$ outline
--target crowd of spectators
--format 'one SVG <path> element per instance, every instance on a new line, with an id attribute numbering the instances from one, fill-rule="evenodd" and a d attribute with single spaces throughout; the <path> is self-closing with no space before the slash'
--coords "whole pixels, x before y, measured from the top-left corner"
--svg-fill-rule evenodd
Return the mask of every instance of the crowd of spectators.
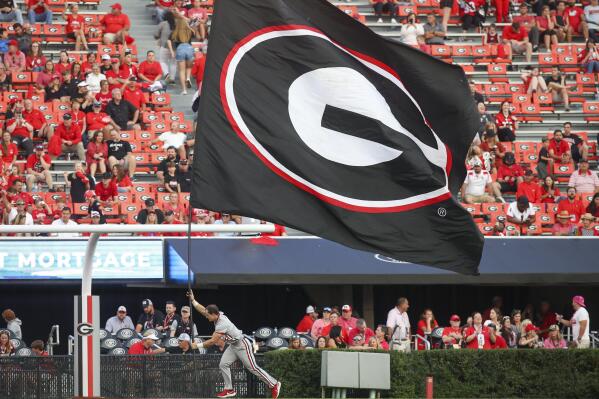
<path id="1" fill-rule="evenodd" d="M 576 295 L 571 301 L 573 314 L 569 320 L 554 312 L 548 301 L 542 301 L 537 311 L 529 304 L 523 310 L 514 309 L 508 314 L 504 314 L 502 297 L 493 297 L 492 306 L 483 312 L 475 311 L 465 319 L 454 313 L 447 321 L 436 320 L 432 309 L 425 309 L 421 314 L 414 328 L 411 324 L 408 312 L 410 305 L 407 298 L 399 298 L 395 307 L 389 311 L 386 323 L 377 325 L 374 330 L 368 327 L 364 319 L 356 317 L 350 305 L 340 307 L 323 307 L 320 315 L 313 306 L 308 306 L 305 315 L 296 327 L 296 332 L 311 336 L 315 343 L 314 347 L 319 349 L 332 348 L 345 348 L 359 350 L 377 349 L 406 351 L 432 349 L 511 349 L 544 348 L 548 349 L 569 348 L 590 348 L 590 320 L 583 296 Z M 305 349 L 297 335 L 290 340 L 289 349 Z M 565 327 L 571 327 L 571 339 L 568 343 L 562 333 Z"/>

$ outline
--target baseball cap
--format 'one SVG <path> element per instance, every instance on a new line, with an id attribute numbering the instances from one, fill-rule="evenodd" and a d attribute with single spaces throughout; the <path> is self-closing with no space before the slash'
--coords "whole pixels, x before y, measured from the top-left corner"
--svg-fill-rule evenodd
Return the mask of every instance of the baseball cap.
<path id="1" fill-rule="evenodd" d="M 52 79 L 61 79 L 61 78 L 60 74 L 56 74 L 58 73 L 52 75 Z"/>
<path id="2" fill-rule="evenodd" d="M 111 58 L 111 63 L 118 63 L 120 60 L 117 58 Z"/>
<path id="3" fill-rule="evenodd" d="M 143 334 L 143 338 L 146 339 L 150 339 L 155 341 L 159 340 L 159 339 L 153 331 L 147 331 Z"/>
<path id="4" fill-rule="evenodd" d="M 121 7 L 120 3 L 114 3 L 111 7 L 111 9 L 115 9 L 122 10 L 122 5 Z"/>
<path id="5" fill-rule="evenodd" d="M 40 144 L 39 144 L 35 146 L 35 150 L 43 150 L 44 148 L 44 146 Z"/>
<path id="6" fill-rule="evenodd" d="M 190 312 L 190 307 L 188 306 L 182 306 L 181 311 L 182 312 Z"/>
<path id="7" fill-rule="evenodd" d="M 97 100 L 94 100 L 93 102 L 93 106 L 102 106 L 102 102 Z"/>
<path id="8" fill-rule="evenodd" d="M 573 302 L 578 304 L 579 305 L 583 307 L 586 307 L 584 297 L 579 295 L 577 295 L 573 297 Z"/>
<path id="9" fill-rule="evenodd" d="M 461 320 L 459 316 L 457 314 L 453 314 L 450 318 L 450 321 L 457 321 L 459 322 Z"/>
<path id="10" fill-rule="evenodd" d="M 24 200 L 20 199 L 17 199 L 15 203 L 17 205 L 25 205 L 25 204 Z"/>
<path id="11" fill-rule="evenodd" d="M 66 113 L 63 115 L 63 119 L 66 120 L 72 120 L 72 117 L 70 113 Z"/>
<path id="12" fill-rule="evenodd" d="M 535 325 L 531 323 L 532 324 L 528 324 L 525 329 L 525 332 L 536 331 L 540 330 L 535 326 Z"/>
<path id="13" fill-rule="evenodd" d="M 148 307 L 153 305 L 152 301 L 149 299 L 144 299 L 142 302 L 142 306 L 144 309 Z"/>
<path id="14" fill-rule="evenodd" d="M 107 180 L 111 180 L 112 178 L 112 174 L 110 172 L 106 172 L 102 175 L 102 179 Z"/>
<path id="15" fill-rule="evenodd" d="M 152 206 L 156 205 L 155 204 L 155 201 L 151 198 L 149 198 L 144 201 L 146 202 L 144 202 L 147 207 Z"/>
<path id="16" fill-rule="evenodd" d="M 170 216 L 174 215 L 174 211 L 172 210 L 168 210 L 163 214 L 166 216 Z"/>
<path id="17" fill-rule="evenodd" d="M 342 311 L 352 311 L 352 307 L 349 305 L 347 304 L 342 306 Z"/>
<path id="18" fill-rule="evenodd" d="M 90 217 L 93 218 L 98 218 L 100 217 L 100 213 L 97 211 L 91 211 L 90 213 Z"/>
<path id="19" fill-rule="evenodd" d="M 86 200 L 87 199 L 94 197 L 95 196 L 96 196 L 95 192 L 92 190 L 87 190 L 84 195 Z"/>
<path id="20" fill-rule="evenodd" d="M 83 81 L 77 84 L 79 85 L 76 86 L 81 87 L 86 87 L 89 85 L 84 81 Z"/>
<path id="21" fill-rule="evenodd" d="M 137 82 L 137 78 L 134 76 L 130 76 L 128 79 L 130 84 L 131 83 Z"/>
<path id="22" fill-rule="evenodd" d="M 480 167 L 482 166 L 482 163 L 478 157 L 477 158 L 476 157 L 472 163 L 475 168 L 477 166 Z"/>
<path id="23" fill-rule="evenodd" d="M 127 311 L 126 307 L 121 305 L 121 306 L 118 307 L 118 312 L 125 312 Z"/>
<path id="24" fill-rule="evenodd" d="M 315 312 L 315 308 L 311 305 L 306 308 L 306 314 L 310 314 Z"/>
<path id="25" fill-rule="evenodd" d="M 323 312 L 327 312 L 329 313 L 333 310 L 329 307 L 324 307 L 323 310 Z"/>
<path id="26" fill-rule="evenodd" d="M 193 210 L 195 216 L 200 217 L 207 217 L 209 216 L 209 212 L 207 210 L 201 209 L 197 209 L 197 208 Z"/>
<path id="27" fill-rule="evenodd" d="M 525 172 L 525 176 L 530 176 L 534 174 L 532 170 L 531 169 L 527 169 Z"/>
<path id="28" fill-rule="evenodd" d="M 111 56 L 108 54 L 103 54 L 101 57 L 101 59 L 102 61 L 107 60 L 111 60 Z"/>
<path id="29" fill-rule="evenodd" d="M 13 40 L 15 39 L 11 40 L 10 40 L 8 44 L 10 45 L 8 46 L 18 46 L 18 44 L 17 40 Z"/>
<path id="30" fill-rule="evenodd" d="M 554 324 L 549 327 L 549 331 L 554 331 L 559 330 L 559 326 L 555 324 Z"/>
<path id="31" fill-rule="evenodd" d="M 191 343 L 191 338 L 188 333 L 183 333 L 179 335 L 178 340 L 181 341 L 186 341 L 190 343 Z"/>

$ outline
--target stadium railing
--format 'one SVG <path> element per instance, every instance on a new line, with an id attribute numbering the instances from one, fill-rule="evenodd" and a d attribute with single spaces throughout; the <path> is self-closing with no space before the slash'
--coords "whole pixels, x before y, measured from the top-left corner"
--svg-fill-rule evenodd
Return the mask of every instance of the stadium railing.
<path id="1" fill-rule="evenodd" d="M 131 397 L 174 398 L 203 397 L 212 397 L 224 388 L 219 369 L 220 354 L 190 355 L 127 355 L 115 356 L 105 355 L 101 356 L 102 396 L 114 398 Z M 12 399 L 61 399 L 72 398 L 74 394 L 73 366 L 73 356 L 47 356 L 43 357 L 0 357 L 0 368 L 3 382 L 0 386 L 0 397 Z M 254 376 L 246 371 L 237 361 L 232 367 L 233 385 L 239 397 L 265 397 L 266 387 Z M 262 355 L 255 358 L 259 364 L 263 363 Z"/>

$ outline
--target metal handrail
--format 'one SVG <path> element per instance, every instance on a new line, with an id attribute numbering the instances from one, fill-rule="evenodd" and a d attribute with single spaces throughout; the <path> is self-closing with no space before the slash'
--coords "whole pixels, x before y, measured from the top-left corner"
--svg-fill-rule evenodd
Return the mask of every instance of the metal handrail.
<path id="1" fill-rule="evenodd" d="M 68 356 L 73 355 L 74 352 L 75 338 L 73 335 L 69 335 L 68 338 L 68 344 L 67 342 L 68 350 Z"/>
<path id="2" fill-rule="evenodd" d="M 50 330 L 49 337 L 47 343 L 47 351 L 49 355 L 53 355 L 53 350 L 54 346 L 56 346 L 60 344 L 60 329 L 59 325 L 53 325 Z"/>
<path id="3" fill-rule="evenodd" d="M 425 344 L 425 350 L 430 350 L 431 348 L 431 344 L 427 338 L 418 334 L 415 334 L 411 337 L 413 337 L 414 343 L 414 350 L 419 350 L 418 347 L 418 341 L 420 340 L 424 342 Z"/>

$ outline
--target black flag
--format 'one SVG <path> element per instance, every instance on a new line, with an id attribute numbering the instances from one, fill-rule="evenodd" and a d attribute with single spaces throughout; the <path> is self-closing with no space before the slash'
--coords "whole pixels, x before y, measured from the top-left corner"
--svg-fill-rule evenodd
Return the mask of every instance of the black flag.
<path id="1" fill-rule="evenodd" d="M 479 119 L 464 73 L 460 68 L 434 59 L 418 50 L 380 37 L 324 0 L 220 0 L 216 3 L 200 104 L 193 170 L 192 206 L 258 218 L 295 228 L 358 249 L 382 254 L 403 261 L 433 266 L 467 274 L 476 274 L 483 247 L 482 237 L 469 215 L 454 198 L 465 177 L 464 159 L 477 128 Z"/>

